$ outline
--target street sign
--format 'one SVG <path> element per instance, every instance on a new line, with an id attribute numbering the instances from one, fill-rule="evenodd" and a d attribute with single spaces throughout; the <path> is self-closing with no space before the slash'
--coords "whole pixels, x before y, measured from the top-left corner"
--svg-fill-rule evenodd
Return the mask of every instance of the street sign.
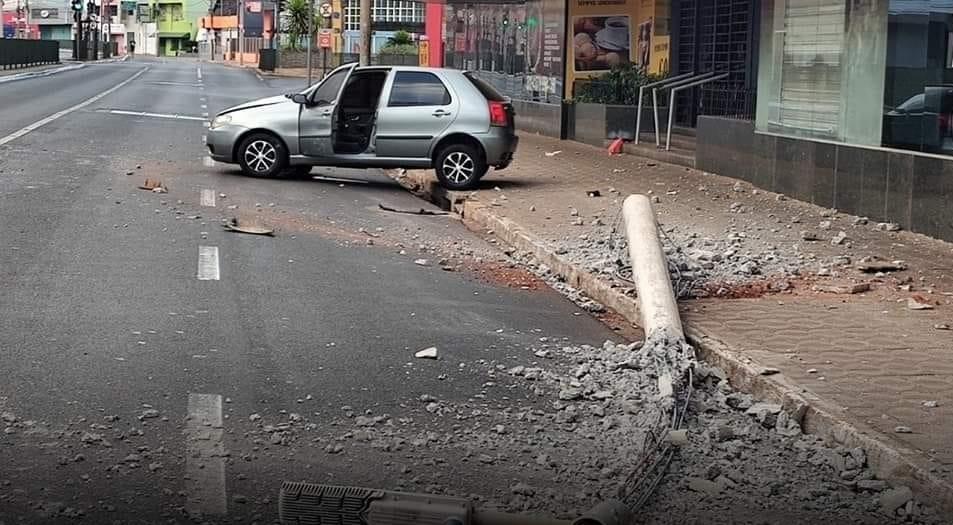
<path id="1" fill-rule="evenodd" d="M 418 53 L 419 65 L 422 67 L 429 67 L 430 63 L 429 58 L 429 39 L 425 36 L 421 36 L 419 40 L 418 47 Z"/>
<path id="2" fill-rule="evenodd" d="M 321 29 L 318 36 L 318 47 L 326 49 L 331 48 L 333 44 L 333 33 L 331 29 Z"/>
<path id="3" fill-rule="evenodd" d="M 333 8 L 332 4 L 328 2 L 323 2 L 319 7 L 319 13 L 322 17 L 326 18 L 330 18 L 333 12 Z"/>

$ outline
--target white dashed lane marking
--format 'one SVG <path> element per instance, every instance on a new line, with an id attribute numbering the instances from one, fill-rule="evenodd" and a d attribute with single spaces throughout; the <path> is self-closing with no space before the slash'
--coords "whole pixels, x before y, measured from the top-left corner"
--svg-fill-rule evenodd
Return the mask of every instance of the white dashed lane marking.
<path id="1" fill-rule="evenodd" d="M 218 248 L 214 246 L 199 246 L 197 276 L 198 280 L 220 280 L 219 261 L 219 255 Z"/>
<path id="2" fill-rule="evenodd" d="M 201 196 L 200 201 L 201 205 L 205 207 L 216 207 L 216 195 L 214 189 L 203 189 L 201 192 Z M 204 158 L 211 160 L 208 156 Z M 215 161 L 212 161 L 213 166 Z"/>
<path id="3" fill-rule="evenodd" d="M 227 500 L 225 478 L 225 451 L 223 441 L 222 400 L 220 395 L 190 393 L 188 399 L 188 411 L 185 431 L 186 439 L 186 458 L 185 489 L 187 496 L 186 508 L 191 513 L 223 515 L 227 513 Z"/>

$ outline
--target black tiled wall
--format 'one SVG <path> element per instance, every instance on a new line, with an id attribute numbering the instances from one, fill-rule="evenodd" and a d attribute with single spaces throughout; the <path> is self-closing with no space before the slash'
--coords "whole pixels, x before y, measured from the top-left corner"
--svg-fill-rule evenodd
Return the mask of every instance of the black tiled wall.
<path id="1" fill-rule="evenodd" d="M 907 229 L 953 242 L 953 157 L 949 160 L 900 152 L 822 143 L 793 138 L 756 134 L 753 122 L 703 116 L 698 119 L 696 165 L 698 169 L 745 180 L 767 190 L 779 192 L 804 201 L 881 221 L 897 222 Z"/>

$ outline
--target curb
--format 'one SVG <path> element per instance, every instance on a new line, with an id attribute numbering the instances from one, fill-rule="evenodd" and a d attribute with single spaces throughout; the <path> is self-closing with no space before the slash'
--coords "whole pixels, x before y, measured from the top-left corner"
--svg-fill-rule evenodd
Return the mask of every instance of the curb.
<path id="1" fill-rule="evenodd" d="M 850 448 L 859 447 L 865 450 L 869 466 L 879 478 L 895 486 L 904 485 L 912 489 L 920 501 L 926 502 L 939 512 L 953 513 L 953 484 L 931 474 L 927 462 L 915 457 L 916 451 L 885 442 L 876 436 L 877 432 L 863 424 L 849 422 L 839 415 L 845 410 L 812 394 L 780 375 L 761 376 L 762 367 L 702 329 L 685 324 L 686 339 L 695 347 L 701 358 L 725 371 L 732 386 L 740 391 L 777 402 L 800 424 L 805 433 L 816 435 L 828 442 Z M 470 198 L 471 193 L 450 191 L 439 186 L 430 172 L 408 171 L 402 175 L 388 174 L 407 190 L 445 209 L 459 213 L 464 224 L 473 231 L 493 229 L 497 236 L 516 250 L 531 253 L 542 263 L 547 265 L 570 285 L 582 291 L 595 300 L 614 310 L 634 324 L 641 325 L 641 318 L 637 300 L 627 296 L 592 274 L 558 256 L 533 234 L 524 230 L 513 220 L 495 214 L 490 206 Z"/>
<path id="2" fill-rule="evenodd" d="M 85 63 L 81 64 L 76 64 L 68 65 L 56 68 L 52 68 L 38 71 L 27 72 L 0 77 L 0 84 L 32 78 L 36 78 L 48 76 L 67 71 L 79 69 L 86 67 Z"/>

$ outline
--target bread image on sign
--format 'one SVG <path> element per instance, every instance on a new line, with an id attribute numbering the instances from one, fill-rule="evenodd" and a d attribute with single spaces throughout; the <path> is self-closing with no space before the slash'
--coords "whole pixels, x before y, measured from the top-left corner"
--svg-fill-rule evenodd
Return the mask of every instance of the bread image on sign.
<path id="1" fill-rule="evenodd" d="M 631 37 L 630 20 L 628 16 L 619 16 L 582 16 L 573 18 L 573 26 L 574 70 L 578 72 L 597 71 L 607 70 L 630 60 Z"/>

